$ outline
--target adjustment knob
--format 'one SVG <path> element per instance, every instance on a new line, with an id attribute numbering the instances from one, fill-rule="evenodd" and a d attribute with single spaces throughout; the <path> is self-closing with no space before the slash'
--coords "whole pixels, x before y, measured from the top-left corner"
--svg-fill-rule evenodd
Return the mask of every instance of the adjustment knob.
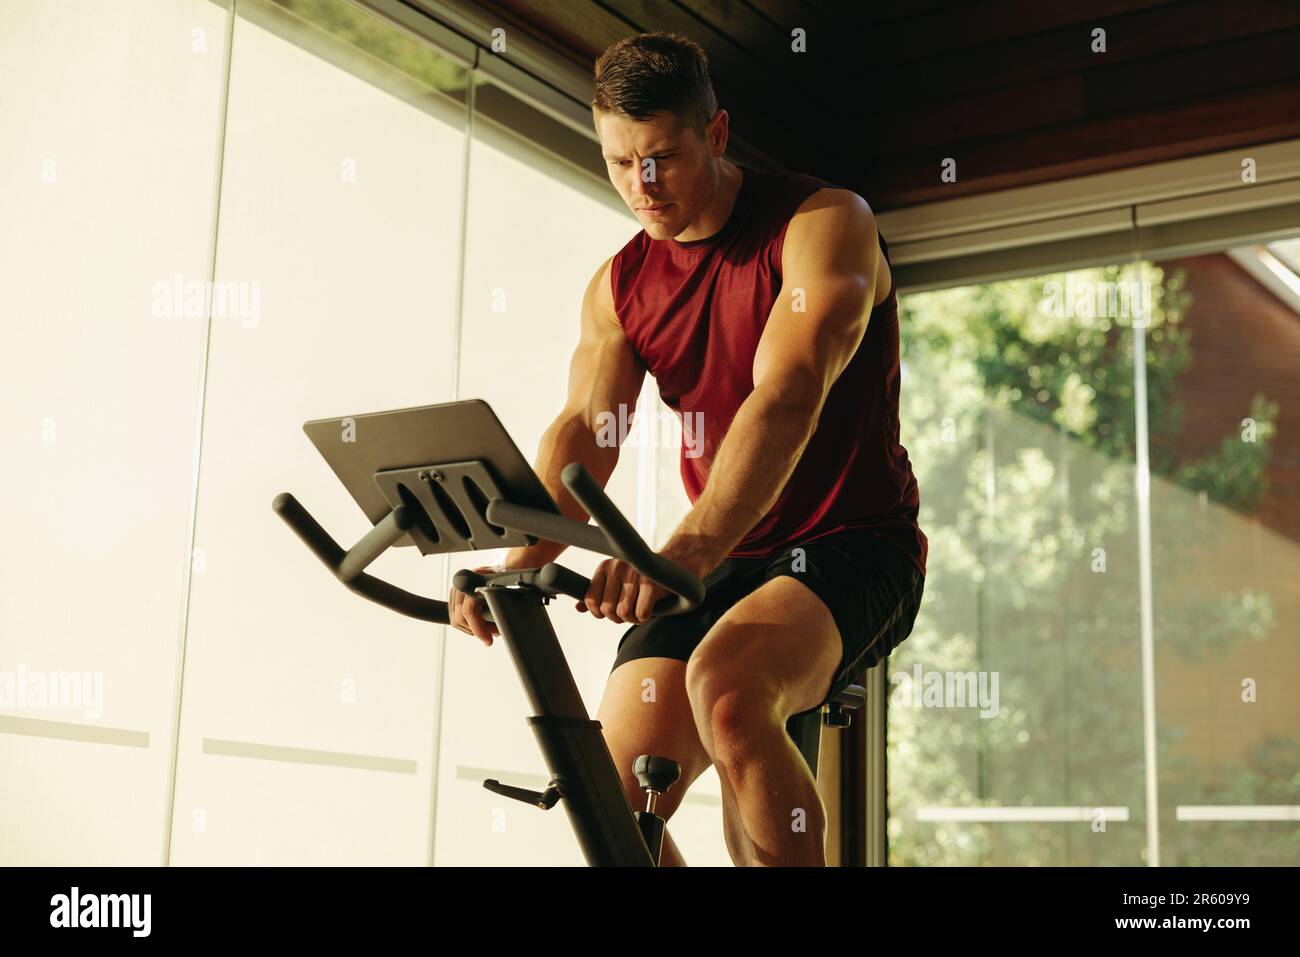
<path id="1" fill-rule="evenodd" d="M 635 759 L 633 770 L 643 790 L 652 791 L 662 795 L 681 777 L 681 768 L 677 762 L 669 758 L 650 755 L 641 755 Z"/>

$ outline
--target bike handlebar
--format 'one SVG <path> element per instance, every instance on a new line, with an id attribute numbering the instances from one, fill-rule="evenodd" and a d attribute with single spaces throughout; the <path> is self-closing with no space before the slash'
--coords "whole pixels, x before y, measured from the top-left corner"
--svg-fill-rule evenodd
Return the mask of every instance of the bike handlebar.
<path id="1" fill-rule="evenodd" d="M 703 600 L 705 589 L 702 581 L 688 570 L 652 550 L 580 462 L 567 465 L 560 476 L 564 484 L 597 524 L 593 525 L 495 498 L 486 507 L 486 517 L 491 524 L 622 559 L 644 576 L 672 592 L 655 605 L 654 615 L 672 615 L 691 610 Z M 406 504 L 394 509 L 349 550 L 344 550 L 290 493 L 277 495 L 271 506 L 327 568 L 352 592 L 408 617 L 437 624 L 449 624 L 448 603 L 411 593 L 363 572 L 415 524 L 414 516 Z M 538 570 L 522 570 L 486 578 L 463 570 L 453 579 L 456 588 L 468 594 L 485 583 L 520 574 L 515 584 L 539 585 L 553 593 L 584 599 L 590 580 L 552 562 Z"/>
<path id="2" fill-rule="evenodd" d="M 314 518 L 291 494 L 286 492 L 273 499 L 272 508 L 345 586 L 362 597 L 412 618 L 438 624 L 449 624 L 448 603 L 415 594 L 364 573 L 364 569 L 413 525 L 414 520 L 406 506 L 399 506 L 377 524 L 350 551 L 342 549 Z"/>

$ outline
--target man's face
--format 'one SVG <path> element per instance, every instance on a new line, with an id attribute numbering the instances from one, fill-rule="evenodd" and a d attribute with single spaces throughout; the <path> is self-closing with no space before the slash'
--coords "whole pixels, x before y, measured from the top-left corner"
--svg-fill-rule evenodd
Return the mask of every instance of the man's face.
<path id="1" fill-rule="evenodd" d="M 725 129 L 725 112 L 716 113 L 704 135 L 683 125 L 674 114 L 661 112 L 639 122 L 596 109 L 593 117 L 611 181 L 652 240 L 672 238 L 684 232 L 712 197 L 718 186 L 718 172 L 710 142 L 717 143 L 720 124 Z"/>

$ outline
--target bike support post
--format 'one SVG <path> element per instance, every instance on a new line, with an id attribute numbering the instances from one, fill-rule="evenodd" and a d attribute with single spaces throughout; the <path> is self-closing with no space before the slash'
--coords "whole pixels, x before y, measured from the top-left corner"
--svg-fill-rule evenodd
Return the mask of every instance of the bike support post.
<path id="1" fill-rule="evenodd" d="M 553 780 L 563 791 L 562 801 L 587 862 L 593 866 L 651 866 L 655 864 L 630 805 L 598 721 L 590 719 L 539 594 L 527 590 L 492 586 L 479 589 L 505 642 L 534 713 L 529 720 Z"/>

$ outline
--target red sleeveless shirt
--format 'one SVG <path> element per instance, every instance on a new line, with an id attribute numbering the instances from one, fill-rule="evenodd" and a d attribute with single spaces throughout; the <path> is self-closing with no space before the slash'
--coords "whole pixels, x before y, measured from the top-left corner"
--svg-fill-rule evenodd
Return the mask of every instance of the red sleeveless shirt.
<path id="1" fill-rule="evenodd" d="M 759 339 L 782 287 L 781 260 L 786 227 L 799 206 L 819 188 L 839 188 L 816 177 L 743 168 L 743 181 L 726 226 L 709 238 L 693 241 L 651 240 L 642 229 L 611 261 L 611 281 L 615 309 L 625 335 L 657 383 L 663 400 L 684 421 L 680 468 L 687 495 L 693 504 L 703 491 L 714 456 L 743 400 L 753 391 L 753 363 Z M 892 286 L 887 298 L 872 310 L 862 342 L 828 394 L 815 431 L 772 509 L 744 537 L 727 557 L 765 557 L 795 543 L 849 528 L 865 528 L 904 551 L 923 575 L 929 545 L 918 524 L 919 490 L 899 434 L 899 335 L 896 293 Z M 702 423 L 701 435 L 690 434 L 696 423 Z M 880 245 L 888 262 L 888 248 L 881 236 Z"/>

